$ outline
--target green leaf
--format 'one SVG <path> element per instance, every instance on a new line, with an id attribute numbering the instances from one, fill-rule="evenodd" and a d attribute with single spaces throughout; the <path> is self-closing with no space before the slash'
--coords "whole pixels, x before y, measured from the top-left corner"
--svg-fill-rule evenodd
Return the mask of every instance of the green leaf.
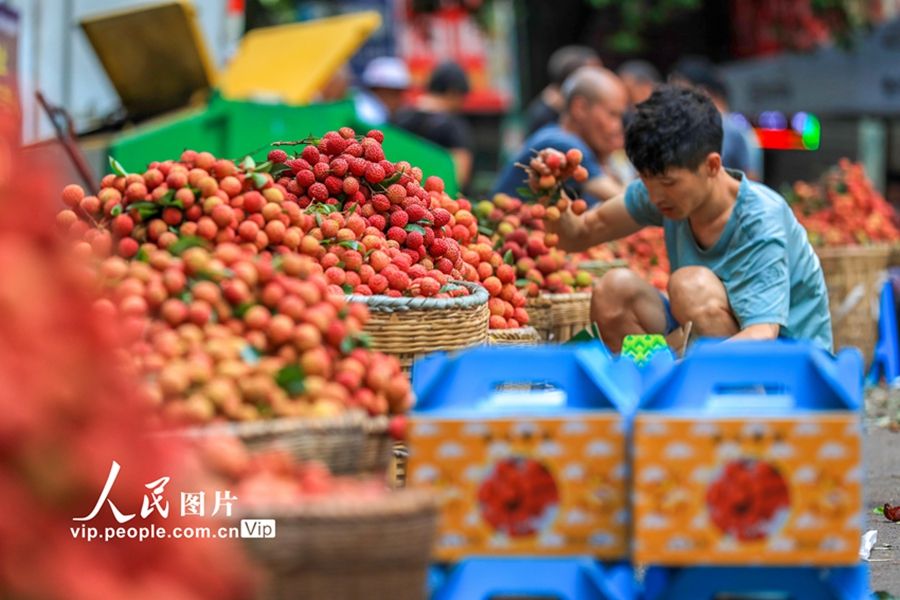
<path id="1" fill-rule="evenodd" d="M 301 394 L 305 391 L 305 374 L 302 368 L 299 364 L 289 364 L 278 371 L 275 377 L 275 382 L 291 396 L 297 396 Z"/>
<path id="2" fill-rule="evenodd" d="M 359 251 L 363 246 L 359 241 L 355 240 L 347 240 L 339 242 L 339 246 L 353 250 Z"/>
<path id="3" fill-rule="evenodd" d="M 113 172 L 118 176 L 125 177 L 129 174 L 119 162 L 111 156 L 109 158 L 109 164 Z"/>
<path id="4" fill-rule="evenodd" d="M 255 172 L 250 175 L 251 180 L 253 184 L 256 189 L 260 189 L 266 185 L 267 181 L 264 175 Z"/>
<path id="5" fill-rule="evenodd" d="M 341 341 L 340 350 L 342 354 L 348 354 L 357 348 L 370 348 L 371 344 L 371 337 L 363 332 L 359 333 L 353 334 L 347 336 Z"/>
<path id="6" fill-rule="evenodd" d="M 259 165 L 254 168 L 255 173 L 268 173 L 271 171 L 273 164 L 271 161 L 266 161 Z"/>
<path id="7" fill-rule="evenodd" d="M 248 310 L 254 306 L 255 304 L 251 302 L 246 302 L 237 306 L 234 310 L 234 315 L 239 318 L 243 318 Z"/>
<path id="8" fill-rule="evenodd" d="M 208 248 L 209 246 L 208 242 L 204 239 L 197 236 L 185 236 L 180 239 L 169 247 L 167 251 L 176 256 L 180 256 L 186 249 L 194 247 L 199 247 Z"/>
<path id="9" fill-rule="evenodd" d="M 385 179 L 381 182 L 381 186 L 386 189 L 390 185 L 395 183 L 405 174 L 401 171 L 397 171 L 389 177 Z"/>
<path id="10" fill-rule="evenodd" d="M 318 227 L 322 227 L 321 226 L 324 220 L 321 214 L 316 212 L 315 216 L 315 220 Z"/>
<path id="11" fill-rule="evenodd" d="M 149 261 L 149 257 L 147 253 L 144 248 L 140 248 L 137 253 L 135 257 L 136 260 L 141 262 L 148 263 Z"/>
<path id="12" fill-rule="evenodd" d="M 123 211 L 122 205 L 121 204 L 117 204 L 112 208 L 111 213 L 110 213 L 112 217 L 116 217 L 120 215 Z"/>
<path id="13" fill-rule="evenodd" d="M 257 166 L 252 156 L 247 155 L 240 164 L 240 168 L 244 169 L 246 171 L 251 171 Z"/>
<path id="14" fill-rule="evenodd" d="M 349 284 L 345 283 L 341 287 L 344 293 L 347 294 L 352 294 L 353 292 L 353 288 L 354 287 Z"/>
<path id="15" fill-rule="evenodd" d="M 275 164 L 269 172 L 276 179 L 286 172 L 291 171 L 291 168 L 287 165 L 283 163 Z"/>
<path id="16" fill-rule="evenodd" d="M 354 202 L 350 206 L 347 212 L 348 216 L 354 215 L 358 208 L 358 204 Z"/>
<path id="17" fill-rule="evenodd" d="M 158 204 L 165 207 L 176 207 L 180 209 L 184 208 L 183 201 L 175 199 L 175 190 L 169 190 L 163 197 L 159 199 Z"/>
<path id="18" fill-rule="evenodd" d="M 879 515 L 884 515 L 884 510 L 883 506 L 878 506 L 880 507 L 876 507 L 873 509 L 873 513 Z"/>
<path id="19" fill-rule="evenodd" d="M 524 287 L 530 283 L 530 280 L 525 278 L 520 278 L 515 281 L 515 287 L 520 288 Z"/>
<path id="20" fill-rule="evenodd" d="M 519 187 L 515 190 L 519 198 L 523 199 L 530 198 L 534 197 L 534 193 L 527 187 Z"/>
<path id="21" fill-rule="evenodd" d="M 241 357 L 244 362 L 251 365 L 255 365 L 259 362 L 261 355 L 258 349 L 249 344 L 245 344 L 242 348 L 240 352 Z"/>
<path id="22" fill-rule="evenodd" d="M 141 220 L 146 220 L 150 218 L 158 216 L 162 211 L 162 206 L 154 202 L 142 201 L 130 204 L 127 208 L 129 212 L 134 212 L 139 216 Z"/>
<path id="23" fill-rule="evenodd" d="M 511 265 L 515 264 L 515 259 L 513 254 L 511 250 L 507 250 L 503 257 L 503 262 L 506 264 Z"/>
<path id="24" fill-rule="evenodd" d="M 189 290 L 185 290 L 179 297 L 180 300 L 186 304 L 190 304 L 193 300 L 193 296 Z"/>
<path id="25" fill-rule="evenodd" d="M 495 232 L 490 228 L 484 225 L 479 225 L 478 228 L 478 232 L 484 235 L 488 236 L 492 236 Z"/>
<path id="26" fill-rule="evenodd" d="M 415 231 L 418 232 L 423 235 L 425 235 L 425 230 L 422 226 L 415 224 L 409 224 L 404 228 L 407 232 L 411 232 Z"/>

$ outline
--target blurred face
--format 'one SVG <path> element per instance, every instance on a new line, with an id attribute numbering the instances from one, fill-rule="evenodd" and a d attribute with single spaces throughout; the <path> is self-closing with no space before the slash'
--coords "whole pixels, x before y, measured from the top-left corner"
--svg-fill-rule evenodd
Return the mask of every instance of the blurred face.
<path id="1" fill-rule="evenodd" d="M 622 118 L 627 108 L 627 96 L 623 87 L 618 87 L 605 97 L 592 102 L 582 98 L 577 98 L 572 107 L 572 115 L 583 139 L 599 157 L 603 158 L 624 147 L 624 135 Z"/>
<path id="2" fill-rule="evenodd" d="M 381 101 L 385 106 L 390 114 L 394 114 L 404 104 L 405 90 L 401 90 L 389 88 L 373 88 L 372 91 Z"/>
<path id="3" fill-rule="evenodd" d="M 623 75 L 622 80 L 626 87 L 631 105 L 636 105 L 648 99 L 654 90 L 654 85 L 648 82 L 639 80 L 629 75 Z"/>
<path id="4" fill-rule="evenodd" d="M 715 178 L 714 173 L 710 168 L 710 159 L 714 163 L 721 160 L 718 154 L 714 153 L 694 171 L 684 168 L 669 168 L 664 174 L 651 176 L 641 175 L 641 179 L 647 188 L 651 201 L 664 217 L 671 220 L 681 220 L 689 218 L 710 196 Z"/>

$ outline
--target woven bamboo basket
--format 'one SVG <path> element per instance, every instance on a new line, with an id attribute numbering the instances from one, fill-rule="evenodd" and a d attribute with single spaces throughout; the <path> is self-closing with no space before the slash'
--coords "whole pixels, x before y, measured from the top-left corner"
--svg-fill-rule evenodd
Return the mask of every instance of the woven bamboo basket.
<path id="1" fill-rule="evenodd" d="M 538 333 L 542 340 L 546 341 L 549 334 L 553 326 L 552 321 L 551 302 L 545 294 L 540 296 L 527 298 L 526 304 L 525 308 L 529 316 L 529 325 L 533 327 Z"/>
<path id="2" fill-rule="evenodd" d="M 871 362 L 878 333 L 879 304 L 880 288 L 886 274 L 891 251 L 890 246 L 877 246 L 859 247 L 850 246 L 817 249 L 828 290 L 835 349 L 847 346 L 854 346 L 862 350 L 866 364 Z"/>
<path id="3" fill-rule="evenodd" d="M 491 345 L 537 345 L 541 343 L 541 336 L 534 327 L 528 326 L 514 329 L 492 329 L 488 331 Z"/>
<path id="4" fill-rule="evenodd" d="M 351 411 L 333 418 L 313 419 L 286 418 L 247 422 L 214 424 L 180 431 L 176 434 L 192 439 L 221 436 L 238 437 L 252 453 L 274 450 L 284 451 L 300 461 L 316 460 L 324 463 L 333 474 L 355 474 L 361 470 L 366 442 L 365 424 L 367 419 L 361 412 Z"/>
<path id="5" fill-rule="evenodd" d="M 379 416 L 367 419 L 364 424 L 364 444 L 361 458 L 360 471 L 364 473 L 386 476 L 392 459 L 392 450 L 393 442 L 388 432 L 388 427 L 390 420 L 388 416 Z"/>
<path id="6" fill-rule="evenodd" d="M 414 360 L 428 353 L 441 350 L 453 350 L 485 344 L 488 340 L 489 309 L 487 303 L 490 296 L 481 285 L 467 282 L 452 282 L 470 290 L 470 295 L 447 299 L 349 295 L 348 301 L 366 303 L 370 310 L 370 318 L 364 329 L 371 338 L 373 349 L 397 356 L 403 369 L 408 372 Z"/>
<path id="7" fill-rule="evenodd" d="M 628 264 L 626 260 L 619 259 L 609 261 L 595 260 L 589 260 L 578 263 L 577 268 L 580 270 L 586 271 L 594 277 L 595 281 L 604 275 L 609 271 L 615 268 L 627 268 Z"/>
<path id="8" fill-rule="evenodd" d="M 277 537 L 273 539 L 243 539 L 248 552 L 268 573 L 270 578 L 263 595 L 267 600 L 357 600 L 361 598 L 380 598 L 395 600 L 424 600 L 426 593 L 426 577 L 437 528 L 437 509 L 433 496 L 420 490 L 398 490 L 376 500 L 324 501 L 289 508 L 275 507 L 258 507 L 240 514 L 239 518 L 267 518 L 276 520 Z"/>
<path id="9" fill-rule="evenodd" d="M 537 320 L 532 314 L 532 299 L 526 305 L 531 322 L 544 340 L 559 343 L 565 342 L 590 324 L 590 313 L 591 291 L 564 294 L 541 294 L 542 304 L 535 302 L 535 306 L 539 315 Z"/>

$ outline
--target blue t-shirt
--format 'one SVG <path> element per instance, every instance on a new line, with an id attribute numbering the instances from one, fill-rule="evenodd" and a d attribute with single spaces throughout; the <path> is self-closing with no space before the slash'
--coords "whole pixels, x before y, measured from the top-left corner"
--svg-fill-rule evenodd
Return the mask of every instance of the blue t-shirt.
<path id="1" fill-rule="evenodd" d="M 833 343 L 827 291 L 819 260 L 808 241 L 806 232 L 796 219 L 784 198 L 768 187 L 751 181 L 738 171 L 730 173 L 741 181 L 733 211 L 719 239 L 711 248 L 704 250 L 698 246 L 687 220 L 666 220 L 650 200 L 646 186 L 639 180 L 632 182 L 625 191 L 625 205 L 632 218 L 641 225 L 662 226 L 672 271 L 685 266 L 703 266 L 713 271 L 725 286 L 734 315 L 742 329 L 754 324 L 773 323 L 781 325 L 781 337 L 810 340 L 831 351 Z"/>
<path id="2" fill-rule="evenodd" d="M 495 185 L 492 194 L 503 193 L 515 197 L 520 197 L 519 189 L 526 186 L 527 177 L 523 168 L 516 166 L 515 162 L 527 165 L 534 156 L 534 152 L 550 147 L 565 152 L 573 148 L 581 150 L 583 157 L 582 165 L 586 167 L 590 179 L 601 176 L 602 170 L 594 152 L 577 136 L 564 130 L 557 124 L 552 124 L 539 129 L 526 140 L 521 151 L 504 169 Z M 584 194 L 583 186 L 571 180 L 565 186 L 572 189 L 590 205 L 596 204 L 600 199 Z"/>

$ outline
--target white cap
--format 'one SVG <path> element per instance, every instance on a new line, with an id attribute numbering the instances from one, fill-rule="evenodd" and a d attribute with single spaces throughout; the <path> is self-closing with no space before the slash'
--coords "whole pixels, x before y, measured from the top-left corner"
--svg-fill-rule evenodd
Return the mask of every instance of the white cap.
<path id="1" fill-rule="evenodd" d="M 361 78 L 362 82 L 366 87 L 373 88 L 405 89 L 409 87 L 411 79 L 407 66 L 403 60 L 395 57 L 378 57 L 369 62 L 365 68 Z"/>

